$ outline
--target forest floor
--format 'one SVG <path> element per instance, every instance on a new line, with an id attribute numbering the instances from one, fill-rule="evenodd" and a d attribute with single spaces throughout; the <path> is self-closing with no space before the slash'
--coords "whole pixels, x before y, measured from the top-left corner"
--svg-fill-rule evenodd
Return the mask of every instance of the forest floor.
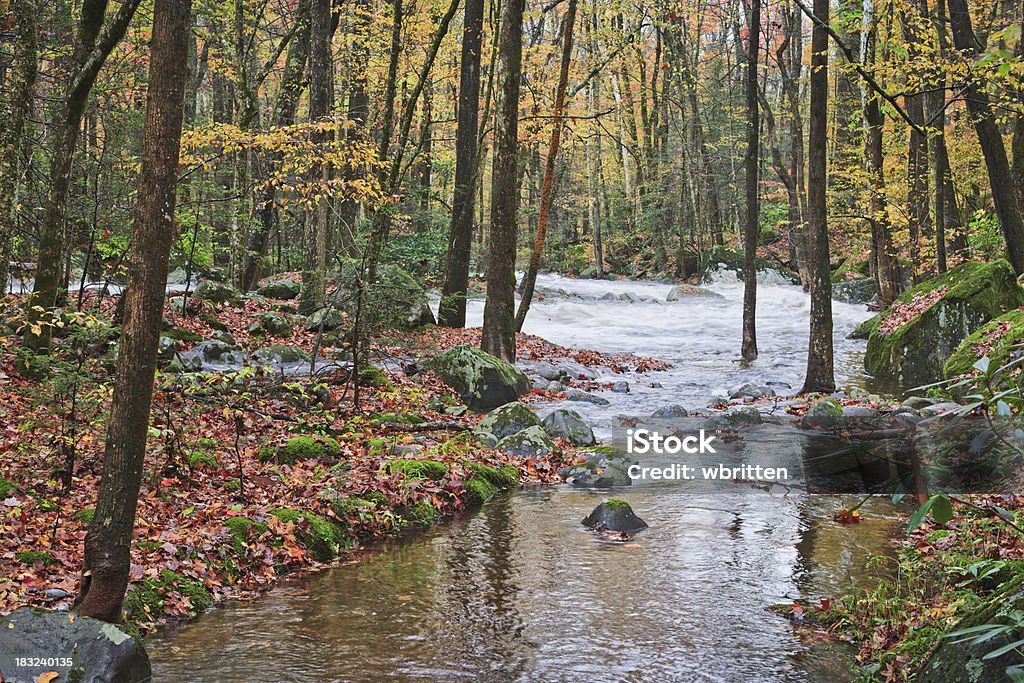
<path id="1" fill-rule="evenodd" d="M 429 525 L 478 503 L 472 480 L 483 473 L 507 478 L 509 464 L 525 485 L 556 481 L 558 469 L 581 458 L 563 442 L 544 458 L 516 458 L 486 448 L 467 436 L 481 416 L 444 410 L 459 405 L 455 393 L 430 372 L 374 371 L 364 375 L 358 411 L 353 404 L 349 372 L 338 367 L 311 378 L 284 378 L 250 368 L 228 373 L 158 373 L 132 553 L 131 586 L 126 605 L 129 620 L 145 632 L 167 619 L 189 618 L 217 600 L 258 596 L 286 573 L 320 568 L 338 552 L 343 558 L 386 537 Z M 0 299 L 0 576 L 0 615 L 24 605 L 67 608 L 77 593 L 85 538 L 98 490 L 113 375 L 114 299 L 86 299 L 85 313 L 66 317 L 52 356 L 29 377 L 17 370 L 22 299 Z M 295 333 L 288 339 L 263 338 L 249 331 L 260 315 L 283 303 L 252 298 L 237 306 L 196 301 L 188 316 L 166 311 L 167 321 L 192 341 L 227 331 L 244 350 L 285 343 L 311 353 L 318 341 L 293 315 Z M 654 359 L 565 348 L 528 335 L 517 336 L 517 351 L 524 360 L 570 358 L 584 365 L 643 371 L 665 367 Z M 393 335 L 375 358 L 423 359 L 460 343 L 478 343 L 480 330 L 431 330 Z M 433 476 L 414 477 L 388 463 L 397 459 L 426 459 L 444 464 Z M 320 456 L 280 463 L 286 444 L 296 437 Z M 535 389 L 524 401 L 548 401 L 555 396 Z"/>

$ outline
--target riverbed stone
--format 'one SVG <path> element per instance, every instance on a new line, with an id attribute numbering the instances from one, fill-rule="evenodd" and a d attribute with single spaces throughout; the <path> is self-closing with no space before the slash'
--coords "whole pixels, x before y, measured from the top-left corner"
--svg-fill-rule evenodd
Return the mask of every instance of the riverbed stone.
<path id="1" fill-rule="evenodd" d="M 757 399 L 762 398 L 768 394 L 760 387 L 752 383 L 746 383 L 731 392 L 729 398 L 734 399 L 746 398 Z"/>
<path id="2" fill-rule="evenodd" d="M 835 398 L 826 397 L 813 402 L 801 420 L 801 425 L 807 428 L 818 429 L 830 429 L 845 426 L 846 420 L 842 405 Z"/>
<path id="3" fill-rule="evenodd" d="M 317 310 L 307 317 L 306 324 L 306 331 L 317 332 L 321 331 L 328 332 L 338 330 L 345 324 L 346 318 L 341 311 L 329 306 L 325 306 Z"/>
<path id="4" fill-rule="evenodd" d="M 901 296 L 890 310 L 878 316 L 879 323 L 871 330 L 865 355 L 865 369 L 876 377 L 898 380 L 910 384 L 929 384 L 943 379 L 944 366 L 957 350 L 962 341 L 989 321 L 1024 305 L 1024 291 L 1017 282 L 1015 273 L 1009 263 L 1001 259 L 986 263 L 968 262 L 916 286 Z M 883 324 L 890 315 L 899 315 L 919 297 L 928 296 L 942 287 L 946 290 L 934 304 L 913 316 L 895 329 L 883 332 Z"/>
<path id="5" fill-rule="evenodd" d="M 749 406 L 737 407 L 711 417 L 706 420 L 702 426 L 706 429 L 719 429 L 732 428 L 762 424 L 764 420 L 762 415 L 756 408 Z"/>
<path id="6" fill-rule="evenodd" d="M 578 488 L 601 488 L 629 486 L 633 483 L 627 472 L 630 466 L 639 463 L 636 459 L 620 449 L 608 446 L 598 446 L 591 449 L 590 454 L 586 456 L 585 461 L 559 469 L 558 474 L 568 483 Z"/>
<path id="7" fill-rule="evenodd" d="M 273 345 L 273 346 L 262 348 L 253 353 L 253 359 L 269 364 L 278 366 L 282 365 L 298 363 L 307 363 L 311 361 L 311 355 L 300 347 L 288 345 Z"/>
<path id="8" fill-rule="evenodd" d="M 542 426 L 549 436 L 553 438 L 561 438 L 574 445 L 591 445 L 595 443 L 595 437 L 592 429 L 578 412 L 568 409 L 557 409 L 542 419 Z"/>
<path id="9" fill-rule="evenodd" d="M 507 454 L 522 457 L 541 457 L 546 455 L 554 449 L 554 443 L 541 426 L 536 425 L 505 437 L 498 441 L 495 448 Z"/>
<path id="10" fill-rule="evenodd" d="M 128 634 L 117 625 L 69 613 L 26 607 L 17 610 L 0 620 L 0 679 L 10 681 L 34 681 L 47 672 L 57 672 L 60 681 L 77 681 L 81 683 L 140 683 L 151 679 L 150 662 L 141 640 Z M 48 664 L 44 667 L 16 666 L 19 658 L 56 658 L 58 666 Z"/>
<path id="11" fill-rule="evenodd" d="M 261 286 L 256 290 L 258 294 L 268 298 L 284 300 L 291 300 L 298 297 L 301 289 L 300 284 L 289 278 L 279 280 L 266 283 Z"/>
<path id="12" fill-rule="evenodd" d="M 567 373 L 564 369 L 556 367 L 554 364 L 546 361 L 541 361 L 534 366 L 535 372 L 543 378 L 550 381 L 557 381 L 567 378 Z"/>
<path id="13" fill-rule="evenodd" d="M 525 374 L 513 365 L 469 345 L 460 345 L 431 359 L 429 366 L 447 385 L 454 389 L 469 408 L 477 412 L 486 412 L 516 400 L 530 390 L 530 384 Z"/>
<path id="14" fill-rule="evenodd" d="M 589 403 L 596 405 L 608 405 L 611 403 L 602 397 L 591 394 L 578 389 L 571 388 L 566 391 L 566 400 Z"/>
<path id="15" fill-rule="evenodd" d="M 513 435 L 530 427 L 542 425 L 541 420 L 531 408 L 524 403 L 518 401 L 503 405 L 489 413 L 479 424 L 477 429 L 493 434 L 499 441 L 505 437 Z"/>
<path id="16" fill-rule="evenodd" d="M 616 498 L 604 499 L 581 523 L 591 529 L 625 532 L 629 533 L 636 532 L 648 527 L 647 523 L 636 515 L 629 504 L 624 500 Z"/>
<path id="17" fill-rule="evenodd" d="M 544 390 L 555 393 L 563 393 L 565 390 L 565 386 L 561 382 L 555 381 L 551 381 L 545 385 Z"/>
<path id="18" fill-rule="evenodd" d="M 684 406 L 677 404 L 660 407 L 651 414 L 651 419 L 671 419 L 688 417 L 689 414 L 687 410 Z"/>
<path id="19" fill-rule="evenodd" d="M 673 286 L 666 297 L 666 302 L 673 302 L 691 300 L 695 298 L 715 299 L 724 301 L 725 297 L 718 293 L 711 290 L 686 284 Z"/>

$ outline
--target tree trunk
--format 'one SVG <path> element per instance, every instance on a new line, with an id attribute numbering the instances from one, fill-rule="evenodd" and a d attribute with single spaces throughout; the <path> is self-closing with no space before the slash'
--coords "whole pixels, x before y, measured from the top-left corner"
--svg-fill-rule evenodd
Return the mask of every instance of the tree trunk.
<path id="1" fill-rule="evenodd" d="M 484 8 L 484 0 L 466 0 L 462 45 L 458 102 L 458 125 L 456 133 L 456 163 L 450 232 L 444 280 L 438 314 L 438 324 L 447 327 L 465 327 L 466 305 L 473 222 L 474 192 L 478 173 L 480 77 Z"/>
<path id="2" fill-rule="evenodd" d="M 346 138 L 353 139 L 364 134 L 369 115 L 369 95 L 367 89 L 367 67 L 370 57 L 367 40 L 371 19 L 371 9 L 369 0 L 354 0 L 351 28 L 349 32 L 352 41 L 349 53 L 350 62 L 348 68 L 350 72 L 347 119 L 351 122 L 351 126 L 346 132 Z M 338 238 L 340 252 L 350 255 L 353 253 L 356 239 L 356 221 L 359 211 L 359 203 L 353 199 L 346 199 L 341 202 L 338 212 L 339 233 Z M 357 176 L 356 169 L 346 165 L 344 172 L 347 178 L 353 179 Z"/>
<path id="3" fill-rule="evenodd" d="M 542 258 L 553 198 L 555 168 L 559 150 L 565 105 L 565 99 L 572 54 L 573 34 L 578 0 L 569 0 L 563 28 L 563 47 L 553 115 L 553 124 L 541 191 L 540 206 L 535 239 L 528 268 L 524 278 L 520 304 L 516 317 L 516 330 L 521 331 L 530 307 Z"/>
<path id="4" fill-rule="evenodd" d="M 1017 274 L 1024 274 L 1024 226 L 1011 181 L 1010 169 L 1005 147 L 993 114 L 988 94 L 978 78 L 968 74 L 963 90 L 968 110 L 973 120 L 985 161 L 996 211 L 1005 239 L 1008 258 Z M 976 55 L 979 44 L 974 33 L 967 0 L 948 0 L 949 16 L 954 45 L 957 50 Z"/>
<path id="5" fill-rule="evenodd" d="M 811 309 L 807 367 L 802 393 L 835 391 L 834 381 L 830 267 L 826 196 L 827 168 L 828 42 L 829 0 L 814 0 L 813 10 L 817 19 L 812 30 L 811 48 L 810 111 L 808 143 L 808 229 Z"/>
<path id="6" fill-rule="evenodd" d="M 489 260 L 481 346 L 482 350 L 510 362 L 515 361 L 515 263 L 519 197 L 518 186 L 518 119 L 522 49 L 522 29 L 524 0 L 505 0 L 501 15 L 493 144 L 491 204 L 491 225 L 488 244 Z"/>
<path id="7" fill-rule="evenodd" d="M 742 344 L 741 353 L 743 360 L 754 361 L 758 355 L 756 336 L 756 297 L 757 293 L 756 252 L 759 233 L 759 210 L 758 177 L 760 154 L 759 140 L 760 132 L 758 95 L 759 87 L 758 64 L 761 8 L 759 0 L 751 0 L 748 28 L 748 37 L 746 94 L 748 118 L 747 123 L 747 149 L 745 163 L 745 181 L 746 217 L 744 235 L 744 268 L 743 272 L 744 290 L 742 318 Z"/>
<path id="8" fill-rule="evenodd" d="M 10 275 L 9 265 L 12 255 L 12 241 L 17 218 L 18 190 L 21 173 L 21 141 L 25 121 L 32 109 L 32 92 L 38 71 L 37 36 L 35 0 L 13 0 L 11 7 L 15 24 L 15 39 L 12 72 L 4 84 L 3 120 L 0 124 L 0 296 L 6 294 Z"/>
<path id="9" fill-rule="evenodd" d="M 122 603 L 129 579 L 131 541 L 143 470 L 170 249 L 174 238 L 174 216 L 182 123 L 191 0 L 156 0 L 153 13 L 149 82 L 141 166 L 127 286 L 124 295 L 124 319 L 108 428 L 103 468 L 95 514 L 85 540 L 85 554 L 80 593 L 76 601 L 81 615 L 120 623 Z"/>
<path id="10" fill-rule="evenodd" d="M 51 329 L 44 319 L 57 304 L 61 278 L 61 263 L 65 245 L 64 220 L 74 158 L 83 117 L 91 90 L 106 59 L 122 38 L 141 0 L 125 0 L 110 19 L 106 21 L 107 0 L 85 0 L 81 8 L 81 16 L 76 34 L 73 57 L 74 69 L 62 101 L 58 106 L 49 179 L 49 191 L 46 198 L 38 248 L 36 275 L 25 327 L 24 343 L 29 349 L 38 352 L 48 349 L 51 339 Z"/>
<path id="11" fill-rule="evenodd" d="M 309 71 L 309 119 L 312 124 L 324 123 L 330 112 L 330 84 L 333 72 L 330 46 L 331 0 L 313 0 L 311 5 Z M 329 205 L 326 197 L 320 197 L 306 216 L 304 231 L 302 280 L 298 309 L 301 314 L 308 315 L 323 305 L 325 289 L 326 251 L 329 214 Z M 316 164 L 311 171 L 314 180 L 326 181 L 329 170 L 326 164 Z M 313 137 L 314 145 L 323 145 L 327 139 L 326 132 L 314 132 Z"/>

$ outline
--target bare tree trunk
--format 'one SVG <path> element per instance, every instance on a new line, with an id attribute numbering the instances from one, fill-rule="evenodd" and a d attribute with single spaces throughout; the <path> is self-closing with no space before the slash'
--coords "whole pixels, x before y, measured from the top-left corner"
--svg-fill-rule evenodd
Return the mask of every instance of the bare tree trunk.
<path id="1" fill-rule="evenodd" d="M 759 140 L 760 134 L 758 91 L 759 87 L 758 66 L 761 17 L 761 0 L 751 0 L 748 28 L 748 37 L 746 94 L 748 118 L 747 123 L 747 148 L 745 164 L 746 217 L 744 235 L 744 269 L 743 273 L 744 289 L 742 320 L 742 344 L 741 353 L 743 360 L 754 361 L 758 355 L 756 336 L 756 298 L 757 294 L 756 253 L 759 231 L 759 206 L 758 183 L 760 152 Z"/>
<path id="2" fill-rule="evenodd" d="M 814 22 L 811 43 L 810 108 L 808 146 L 808 224 L 811 310 L 807 368 L 804 385 L 800 393 L 831 392 L 835 389 L 833 358 L 831 291 L 826 195 L 827 181 L 828 44 L 829 0 L 814 0 L 813 10 L 818 21 Z"/>
<path id="3" fill-rule="evenodd" d="M 563 46 L 560 70 L 553 115 L 553 124 L 541 191 L 540 206 L 535 239 L 528 268 L 524 278 L 520 305 L 516 317 L 516 330 L 521 331 L 530 307 L 535 289 L 536 280 L 541 263 L 553 198 L 555 169 L 559 150 L 565 105 L 565 99 L 572 54 L 573 34 L 578 0 L 569 0 L 563 28 Z"/>
<path id="4" fill-rule="evenodd" d="M 346 137 L 353 138 L 364 134 L 369 115 L 369 95 L 367 89 L 367 67 L 370 57 L 367 40 L 371 19 L 370 0 L 354 0 L 352 23 L 349 33 L 352 40 L 349 56 L 350 61 L 348 67 L 350 74 L 347 117 L 353 126 L 346 131 Z M 359 211 L 359 203 L 353 199 L 346 199 L 341 202 L 338 219 L 339 231 L 338 239 L 340 252 L 352 255 L 356 236 L 356 221 Z M 343 171 L 348 178 L 354 178 L 356 169 L 347 166 Z"/>
<path id="5" fill-rule="evenodd" d="M 968 110 L 973 120 L 986 165 L 997 216 L 1001 225 L 1006 243 L 1008 258 L 1017 274 L 1024 274 L 1024 225 L 1010 179 L 1010 169 L 1005 147 L 995 120 L 988 95 L 982 82 L 969 74 L 963 89 Z M 980 46 L 974 33 L 967 0 L 948 0 L 949 16 L 955 49 L 976 55 Z"/>
<path id="6" fill-rule="evenodd" d="M 76 601 L 81 615 L 113 622 L 122 621 L 122 604 L 129 578 L 131 541 L 143 470 L 170 249 L 174 236 L 174 216 L 182 123 L 191 0 L 155 0 L 150 60 L 150 73 L 139 185 L 127 286 L 124 296 L 124 320 L 96 512 L 85 540 L 85 552 L 80 593 Z"/>
<path id="7" fill-rule="evenodd" d="M 465 327 L 466 299 L 472 238 L 474 194 L 479 165 L 479 139 L 480 72 L 484 9 L 484 0 L 466 0 L 462 43 L 458 105 L 458 125 L 456 133 L 456 163 L 451 223 L 445 273 L 438 313 L 438 324 L 447 327 Z"/>
<path id="8" fill-rule="evenodd" d="M 512 363 L 516 359 L 515 338 L 515 263 L 519 197 L 518 168 L 518 119 L 522 50 L 522 29 L 524 0 L 505 0 L 501 16 L 493 145 L 491 205 L 491 226 L 488 246 L 489 256 L 486 299 L 484 313 L 481 347 L 484 351 Z"/>
<path id="9" fill-rule="evenodd" d="M 48 348 L 51 340 L 51 327 L 40 323 L 57 304 L 61 278 L 61 263 L 65 245 L 64 220 L 74 158 L 83 117 L 93 85 L 106 59 L 123 37 L 141 0 L 125 0 L 107 21 L 107 0 L 84 0 L 81 9 L 81 16 L 76 34 L 73 57 L 74 70 L 70 77 L 64 97 L 58 108 L 49 178 L 50 182 L 40 233 L 35 284 L 28 310 L 24 341 L 28 348 L 38 352 Z"/>
<path id="10" fill-rule="evenodd" d="M 37 36 L 35 0 L 13 0 L 11 7 L 15 24 L 15 39 L 12 72 L 9 79 L 4 82 L 5 95 L 2 108 L 3 120 L 0 124 L 0 296 L 6 294 L 10 274 L 9 265 L 12 254 L 12 241 L 17 218 L 18 189 L 21 173 L 21 141 L 25 121 L 32 110 L 32 92 L 38 71 Z"/>

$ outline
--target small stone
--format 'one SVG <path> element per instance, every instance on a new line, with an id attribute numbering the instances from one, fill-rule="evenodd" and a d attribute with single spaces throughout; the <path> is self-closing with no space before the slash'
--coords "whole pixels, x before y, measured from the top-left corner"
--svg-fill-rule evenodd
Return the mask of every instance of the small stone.
<path id="1" fill-rule="evenodd" d="M 551 381 L 544 387 L 546 391 L 557 393 L 561 393 L 565 391 L 565 386 L 561 382 L 555 381 Z"/>
<path id="2" fill-rule="evenodd" d="M 576 389 L 568 389 L 566 392 L 566 400 L 571 401 L 584 402 L 596 405 L 609 405 L 610 403 L 607 399 Z"/>
<path id="3" fill-rule="evenodd" d="M 630 393 L 630 384 L 626 381 L 616 381 L 611 387 L 611 391 L 615 393 Z"/>
<path id="4" fill-rule="evenodd" d="M 846 418 L 842 407 L 836 399 L 827 397 L 814 402 L 809 408 L 801 421 L 801 425 L 808 428 L 815 428 L 830 429 L 845 426 Z"/>
<path id="5" fill-rule="evenodd" d="M 666 419 L 683 418 L 688 417 L 689 414 L 686 408 L 681 405 L 673 404 L 674 405 L 663 406 L 650 415 L 652 419 Z"/>

